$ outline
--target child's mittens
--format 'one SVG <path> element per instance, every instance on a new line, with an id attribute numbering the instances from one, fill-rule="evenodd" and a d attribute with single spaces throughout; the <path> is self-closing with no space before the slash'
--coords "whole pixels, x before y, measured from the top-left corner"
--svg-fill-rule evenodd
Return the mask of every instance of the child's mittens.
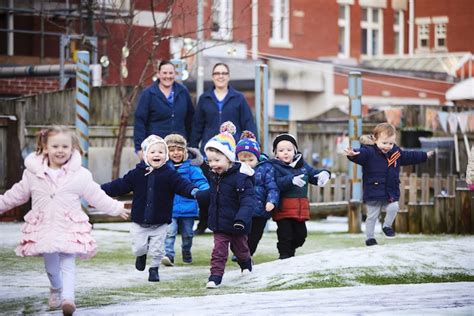
<path id="1" fill-rule="evenodd" d="M 293 177 L 292 182 L 295 185 L 299 187 L 301 187 L 305 186 L 306 182 L 307 181 L 303 180 L 304 174 L 300 174 L 300 175 Z"/>
<path id="2" fill-rule="evenodd" d="M 320 186 L 325 186 L 328 181 L 329 181 L 330 177 L 330 176 L 329 172 L 325 171 L 321 171 L 321 172 L 315 175 L 314 177 L 317 177 L 317 185 Z"/>
<path id="3" fill-rule="evenodd" d="M 245 227 L 244 222 L 240 220 L 236 220 L 233 225 L 233 227 L 237 230 L 243 230 Z"/>

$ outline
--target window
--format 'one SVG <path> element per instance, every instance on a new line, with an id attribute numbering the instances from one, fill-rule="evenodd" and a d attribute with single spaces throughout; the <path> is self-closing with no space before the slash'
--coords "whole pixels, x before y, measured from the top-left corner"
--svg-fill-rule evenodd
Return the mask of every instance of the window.
<path id="1" fill-rule="evenodd" d="M 383 53 L 383 49 L 382 16 L 382 10 L 377 8 L 366 8 L 362 7 L 361 34 L 361 52 L 363 55 L 372 56 L 379 55 Z"/>
<path id="2" fill-rule="evenodd" d="M 350 5 L 340 5 L 339 8 L 338 26 L 339 30 L 338 47 L 339 51 L 338 52 L 340 57 L 344 57 L 348 58 L 350 55 Z"/>
<path id="3" fill-rule="evenodd" d="M 430 47 L 430 30 L 431 18 L 429 17 L 421 17 L 415 19 L 415 23 L 417 26 L 417 52 L 425 52 L 429 51 Z"/>
<path id="4" fill-rule="evenodd" d="M 230 40 L 232 39 L 232 29 L 233 25 L 232 16 L 232 0 L 213 0 L 212 9 L 212 30 L 211 37 L 215 39 Z"/>
<path id="5" fill-rule="evenodd" d="M 394 54 L 403 55 L 404 51 L 404 12 L 401 10 L 399 10 L 394 12 L 394 23 L 393 27 L 394 35 Z"/>
<path id="6" fill-rule="evenodd" d="M 271 13 L 271 31 L 270 46 L 274 45 L 283 44 L 289 44 L 289 0 L 272 0 Z"/>
<path id="7" fill-rule="evenodd" d="M 274 107 L 274 118 L 276 119 L 285 120 L 289 120 L 289 105 L 287 104 L 275 104 Z"/>
<path id="8" fill-rule="evenodd" d="M 446 24 L 436 24 L 435 27 L 435 49 L 438 50 L 445 50 L 447 49 L 446 44 Z"/>
<path id="9" fill-rule="evenodd" d="M 426 24 L 422 25 L 418 25 L 418 47 L 421 49 L 429 49 L 429 24 Z"/>

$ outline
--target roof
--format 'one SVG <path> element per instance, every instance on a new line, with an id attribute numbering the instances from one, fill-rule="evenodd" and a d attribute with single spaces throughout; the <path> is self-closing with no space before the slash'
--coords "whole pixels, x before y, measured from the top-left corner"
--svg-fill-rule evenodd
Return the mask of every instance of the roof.
<path id="1" fill-rule="evenodd" d="M 362 60 L 362 65 L 369 68 L 386 69 L 408 71 L 417 71 L 433 73 L 441 73 L 456 77 L 455 76 L 460 63 L 466 55 L 472 54 L 468 52 L 460 52 L 456 53 L 449 53 L 427 54 L 410 56 L 406 55 L 398 56 L 400 55 L 386 55 L 379 57 L 373 57 Z"/>
<path id="2" fill-rule="evenodd" d="M 472 78 L 465 79 L 465 80 L 458 83 L 449 89 L 446 93 L 446 99 L 451 101 L 466 100 L 474 100 L 474 78 L 470 77 Z"/>

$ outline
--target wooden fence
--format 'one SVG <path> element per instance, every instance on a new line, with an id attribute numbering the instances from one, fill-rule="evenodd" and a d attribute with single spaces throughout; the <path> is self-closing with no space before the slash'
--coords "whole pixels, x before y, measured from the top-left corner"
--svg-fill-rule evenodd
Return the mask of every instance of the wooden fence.
<path id="1" fill-rule="evenodd" d="M 397 232 L 414 234 L 421 233 L 428 234 L 449 233 L 474 234 L 474 206 L 472 202 L 474 195 L 463 184 L 465 180 L 459 180 L 454 176 L 443 177 L 439 176 L 430 178 L 428 174 L 424 174 L 420 177 L 413 173 L 409 176 L 402 174 L 400 178 L 400 209 L 395 222 L 395 228 Z M 323 217 L 329 215 L 347 216 L 350 197 L 350 182 L 346 174 L 342 174 L 333 179 L 324 187 L 310 186 L 309 194 L 312 217 Z"/>

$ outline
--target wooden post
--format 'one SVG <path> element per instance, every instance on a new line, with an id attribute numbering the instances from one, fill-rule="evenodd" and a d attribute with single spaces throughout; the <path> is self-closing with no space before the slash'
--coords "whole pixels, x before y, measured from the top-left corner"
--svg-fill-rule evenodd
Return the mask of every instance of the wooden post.
<path id="1" fill-rule="evenodd" d="M 439 195 L 435 197 L 434 211 L 433 218 L 433 233 L 437 234 L 444 233 L 446 228 L 446 223 L 445 225 L 446 220 L 445 207 L 445 196 L 444 196 Z"/>
<path id="2" fill-rule="evenodd" d="M 421 232 L 422 222 L 422 216 L 421 205 L 417 203 L 410 203 L 408 206 L 408 232 L 411 234 L 418 234 Z"/>
<path id="3" fill-rule="evenodd" d="M 400 209 L 398 213 L 395 220 L 395 229 L 397 233 L 407 233 L 408 231 L 408 224 L 409 214 L 407 209 Z"/>
<path id="4" fill-rule="evenodd" d="M 455 196 L 449 196 L 445 198 L 445 232 L 449 234 L 451 234 L 455 233 L 455 224 L 456 220 L 455 213 L 455 207 L 456 205 L 455 200 Z"/>
<path id="5" fill-rule="evenodd" d="M 362 203 L 358 201 L 352 201 L 349 203 L 348 210 L 348 215 L 349 233 L 361 233 L 361 224 L 362 220 L 361 213 Z"/>
<path id="6" fill-rule="evenodd" d="M 471 191 L 465 188 L 458 188 L 456 191 L 456 196 L 455 219 L 455 233 L 462 234 L 469 234 L 471 230 Z"/>
<path id="7" fill-rule="evenodd" d="M 430 234 L 434 233 L 434 204 L 432 203 L 422 203 L 420 204 L 421 210 L 421 230 L 423 234 Z"/>

